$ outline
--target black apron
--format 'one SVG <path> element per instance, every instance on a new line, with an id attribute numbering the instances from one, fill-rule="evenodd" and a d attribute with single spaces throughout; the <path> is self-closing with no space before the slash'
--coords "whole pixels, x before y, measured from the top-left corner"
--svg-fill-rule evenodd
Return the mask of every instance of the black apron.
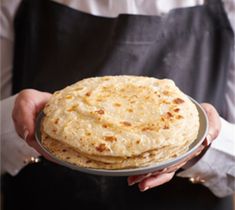
<path id="1" fill-rule="evenodd" d="M 164 16 L 130 15 L 122 14 L 114 18 L 98 17 L 78 11 L 57 3 L 46 0 L 23 0 L 19 8 L 15 21 L 15 50 L 13 76 L 13 94 L 25 88 L 34 88 L 39 90 L 52 92 L 87 77 L 106 75 L 141 75 L 173 79 L 183 91 L 200 102 L 206 101 L 212 103 L 223 117 L 222 106 L 226 79 L 233 46 L 233 33 L 220 1 L 211 0 L 205 5 L 187 8 L 174 9 Z M 69 169 L 44 160 L 38 164 L 30 165 L 25 168 L 15 177 L 8 175 L 4 176 L 2 181 L 3 201 L 4 210 L 43 210 L 99 209 L 106 210 L 138 209 L 175 210 L 232 210 L 232 201 L 230 197 L 220 199 L 216 197 L 204 186 L 197 184 L 192 184 L 186 179 L 176 177 L 168 183 L 143 193 L 139 192 L 137 186 L 127 187 L 127 177 L 109 177 L 90 175 Z"/>

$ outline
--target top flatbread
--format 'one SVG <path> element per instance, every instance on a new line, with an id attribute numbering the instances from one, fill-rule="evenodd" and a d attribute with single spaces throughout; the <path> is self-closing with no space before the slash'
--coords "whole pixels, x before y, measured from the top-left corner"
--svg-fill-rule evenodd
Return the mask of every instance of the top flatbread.
<path id="1" fill-rule="evenodd" d="M 51 137 L 76 149 L 85 154 L 100 156 L 119 157 L 129 157 L 139 155 L 147 151 L 168 146 L 170 147 L 188 144 L 189 145 L 196 139 L 199 127 L 199 119 L 197 109 L 187 96 L 180 91 L 171 80 L 159 80 L 154 78 L 131 76 L 105 76 L 85 79 L 54 93 L 44 110 L 45 116 L 43 123 L 44 132 Z"/>

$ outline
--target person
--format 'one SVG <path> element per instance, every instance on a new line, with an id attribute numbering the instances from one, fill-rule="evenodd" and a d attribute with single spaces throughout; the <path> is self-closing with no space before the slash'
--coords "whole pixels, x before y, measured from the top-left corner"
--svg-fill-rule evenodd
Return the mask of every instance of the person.
<path id="1" fill-rule="evenodd" d="M 5 209 L 72 209 L 76 208 L 87 209 L 155 209 L 210 209 L 232 209 L 231 195 L 234 191 L 235 174 L 234 167 L 234 128 L 235 116 L 234 85 L 235 69 L 233 63 L 234 35 L 221 1 L 217 0 L 190 7 L 188 1 L 181 1 L 179 8 L 169 8 L 159 0 L 144 2 L 139 0 L 131 1 L 75 1 L 23 0 L 21 1 L 4 1 L 2 8 L 1 20 L 4 27 L 8 27 L 10 17 L 14 17 L 14 60 L 12 69 L 9 50 L 12 46 L 13 35 L 10 30 L 1 32 L 2 48 L 9 49 L 2 54 L 2 97 L 7 97 L 10 93 L 17 94 L 3 100 L 1 108 L 2 120 L 2 172 L 7 172 L 14 176 L 6 174 L 2 177 L 3 204 Z M 50 93 L 86 77 L 119 74 L 128 74 L 152 76 L 159 78 L 172 78 L 183 91 L 200 102 L 206 101 L 214 105 L 202 104 L 208 115 L 210 125 L 209 134 L 205 140 L 202 153 L 189 161 L 185 160 L 178 165 L 151 174 L 129 177 L 127 182 L 127 177 L 108 177 L 85 174 L 65 168 L 43 158 L 38 164 L 27 164 L 36 161 L 41 152 L 34 139 L 35 118 L 50 97 Z M 187 180 L 178 176 L 190 178 L 194 183 L 199 182 L 201 184 L 193 184 Z M 8 89 L 12 70 L 12 90 Z M 27 144 L 17 137 L 17 133 L 26 140 Z M 138 183 L 139 188 L 127 186 Z M 178 174 L 178 167 L 183 167 L 183 171 Z M 162 15 L 158 8 L 167 12 Z M 14 125 L 10 118 L 12 110 Z M 28 145 L 39 151 L 32 150 Z M 220 122 L 222 126 L 219 134 Z M 210 146 L 208 145 L 216 138 Z"/>

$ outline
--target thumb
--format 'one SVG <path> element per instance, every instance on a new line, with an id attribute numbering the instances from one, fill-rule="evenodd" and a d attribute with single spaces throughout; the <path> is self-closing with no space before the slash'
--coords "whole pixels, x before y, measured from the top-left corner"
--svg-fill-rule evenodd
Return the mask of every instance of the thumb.
<path id="1" fill-rule="evenodd" d="M 22 91 L 21 91 L 17 97 L 15 103 L 12 116 L 16 130 L 19 136 L 26 140 L 29 145 L 34 139 L 35 121 L 35 120 L 38 113 L 45 105 L 51 96 L 51 94 L 50 93 L 42 92 L 31 89 L 27 89 Z"/>
<path id="2" fill-rule="evenodd" d="M 208 131 L 208 133 L 205 142 L 203 144 L 206 146 L 208 146 L 218 135 L 220 131 L 221 127 L 221 123 L 218 112 L 217 111 L 211 104 L 205 103 L 203 103 L 201 104 L 207 115 L 208 119 L 209 126 Z"/>

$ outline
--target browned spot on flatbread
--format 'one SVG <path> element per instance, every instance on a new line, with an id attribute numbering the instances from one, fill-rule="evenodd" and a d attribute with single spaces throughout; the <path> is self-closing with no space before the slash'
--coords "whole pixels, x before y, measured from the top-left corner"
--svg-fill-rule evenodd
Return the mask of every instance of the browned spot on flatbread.
<path id="1" fill-rule="evenodd" d="M 64 98 L 68 99 L 72 99 L 73 98 L 72 95 L 68 95 Z"/>
<path id="2" fill-rule="evenodd" d="M 169 125 L 164 125 L 163 129 L 169 129 Z"/>
<path id="3" fill-rule="evenodd" d="M 122 122 L 120 123 L 126 126 L 131 126 L 131 123 L 126 121 L 124 121 Z"/>
<path id="4" fill-rule="evenodd" d="M 98 110 L 95 112 L 101 115 L 103 115 L 105 113 L 104 110 L 100 109 L 101 110 Z"/>
<path id="5" fill-rule="evenodd" d="M 112 142 L 117 141 L 117 138 L 114 136 L 106 136 L 104 137 L 105 141 Z"/>
<path id="6" fill-rule="evenodd" d="M 163 90 L 163 94 L 167 96 L 169 96 L 170 92 L 165 90 L 164 92 Z"/>
<path id="7" fill-rule="evenodd" d="M 141 129 L 143 130 L 141 131 L 150 131 L 154 129 L 151 127 L 145 127 Z"/>
<path id="8" fill-rule="evenodd" d="M 167 118 L 172 118 L 173 116 L 174 115 L 170 112 L 167 112 L 166 115 Z"/>
<path id="9" fill-rule="evenodd" d="M 86 93 L 85 96 L 89 97 L 90 95 L 91 97 L 91 92 L 90 91 Z"/>
<path id="10" fill-rule="evenodd" d="M 58 124 L 59 120 L 58 118 L 53 122 L 56 124 Z"/>
<path id="11" fill-rule="evenodd" d="M 185 118 L 181 115 L 178 115 L 177 114 L 176 119 L 182 119 Z"/>
<path id="12" fill-rule="evenodd" d="M 184 100 L 180 98 L 177 98 L 173 100 L 174 103 L 179 104 L 184 103 Z"/>
<path id="13" fill-rule="evenodd" d="M 113 105 L 116 107 L 121 107 L 121 104 L 119 103 L 114 103 Z"/>
<path id="14" fill-rule="evenodd" d="M 107 124 L 103 124 L 102 126 L 103 128 L 107 128 L 109 126 Z"/>
<path id="15" fill-rule="evenodd" d="M 96 150 L 100 152 L 102 152 L 106 150 L 107 149 L 106 145 L 101 143 L 102 144 L 98 144 L 100 145 L 96 147 Z"/>
<path id="16" fill-rule="evenodd" d="M 77 107 L 77 105 L 73 105 L 73 106 L 66 110 L 69 112 L 76 111 Z"/>

